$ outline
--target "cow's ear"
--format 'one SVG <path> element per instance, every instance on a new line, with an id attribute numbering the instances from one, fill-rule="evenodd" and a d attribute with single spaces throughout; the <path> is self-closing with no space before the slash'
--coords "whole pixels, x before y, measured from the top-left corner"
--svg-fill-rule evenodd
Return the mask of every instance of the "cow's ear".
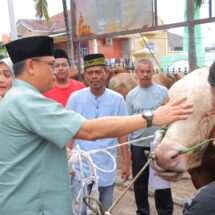
<path id="1" fill-rule="evenodd" d="M 215 115 L 215 110 L 213 109 L 212 109 L 205 114 L 208 116 Z"/>
<path id="2" fill-rule="evenodd" d="M 204 139 L 208 138 L 211 132 L 213 127 L 214 127 L 215 123 L 215 114 L 211 112 L 211 113 L 207 115 L 207 113 L 199 122 L 200 134 L 200 138 L 203 139 Z"/>

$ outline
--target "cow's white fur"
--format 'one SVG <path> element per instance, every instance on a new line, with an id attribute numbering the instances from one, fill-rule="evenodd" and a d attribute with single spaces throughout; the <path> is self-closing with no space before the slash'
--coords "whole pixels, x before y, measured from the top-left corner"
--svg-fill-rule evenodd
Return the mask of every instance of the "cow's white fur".
<path id="1" fill-rule="evenodd" d="M 177 121 L 171 124 L 168 129 L 166 134 L 160 144 L 166 144 L 166 151 L 168 151 L 168 147 L 179 149 L 184 149 L 196 144 L 203 140 L 207 138 L 212 128 L 215 123 L 215 118 L 214 114 L 206 114 L 211 111 L 212 107 L 211 103 L 210 88 L 207 79 L 209 71 L 209 68 L 203 68 L 194 71 L 175 83 L 170 89 L 169 92 L 170 99 L 176 99 L 180 97 L 185 96 L 189 99 L 185 102 L 194 104 L 194 112 L 189 116 L 187 120 L 183 120 Z M 180 161 L 177 166 L 174 170 L 179 171 L 185 171 L 192 168 L 199 166 L 201 163 L 201 158 L 206 147 L 205 145 L 202 149 L 194 152 L 190 152 L 184 155 L 180 155 Z M 164 152 L 163 155 L 164 157 L 166 152 Z"/>

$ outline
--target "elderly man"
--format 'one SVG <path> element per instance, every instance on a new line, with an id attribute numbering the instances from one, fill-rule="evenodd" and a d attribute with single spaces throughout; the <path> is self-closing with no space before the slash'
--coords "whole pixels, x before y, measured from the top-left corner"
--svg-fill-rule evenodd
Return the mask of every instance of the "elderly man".
<path id="1" fill-rule="evenodd" d="M 73 138 L 92 140 L 100 138 L 109 137 L 121 136 L 147 126 L 147 121 L 140 114 L 132 116 L 118 117 L 108 117 L 90 120 L 87 120 L 79 114 L 72 111 L 65 110 L 63 106 L 50 99 L 45 98 L 42 94 L 52 88 L 53 82 L 53 73 L 55 62 L 53 47 L 54 47 L 53 38 L 45 36 L 37 36 L 16 40 L 6 44 L 6 48 L 13 63 L 14 73 L 16 78 L 11 89 L 8 91 L 0 105 L 0 173 L 0 214 L 9 215 L 13 214 L 32 215 L 36 215 L 40 214 L 47 215 L 71 215 L 71 202 L 70 183 L 68 165 L 66 153 L 66 145 L 69 140 Z M 171 102 L 155 111 L 152 121 L 152 125 L 170 124 L 172 121 L 186 119 L 188 114 L 192 112 L 192 104 L 186 105 L 180 104 L 186 99 L 182 98 Z"/>
<path id="2" fill-rule="evenodd" d="M 146 119 L 150 117 L 157 108 L 168 101 L 168 91 L 165 87 L 155 83 L 152 81 L 153 73 L 153 66 L 152 62 L 148 59 L 142 59 L 138 61 L 135 72 L 138 80 L 138 86 L 129 92 L 126 98 L 126 101 L 128 112 L 131 115 L 139 113 L 143 113 L 145 115 Z M 137 208 L 136 215 L 150 215 L 150 209 L 148 199 L 149 172 L 149 168 L 147 168 L 137 179 L 134 184 L 134 191 Z M 147 156 L 144 156 L 144 150 L 150 151 L 151 143 L 152 140 L 148 139 L 137 143 L 131 144 L 131 149 L 132 171 L 134 177 L 138 174 L 142 167 L 146 164 L 147 160 Z M 173 202 L 171 193 L 171 189 L 168 186 L 164 188 L 159 188 L 155 189 L 155 203 L 157 211 L 159 215 L 172 215 L 173 211 Z M 148 128 L 142 129 L 134 132 L 129 135 L 129 140 L 135 140 L 141 137 L 146 136 L 153 135 L 155 131 L 159 129 L 159 127 L 153 126 L 148 126 Z"/>
<path id="3" fill-rule="evenodd" d="M 67 53 L 62 49 L 57 49 L 54 51 L 55 63 L 54 71 L 55 77 L 55 83 L 53 89 L 52 89 L 48 91 L 44 94 L 45 96 L 54 100 L 61 104 L 65 107 L 69 97 L 72 93 L 80 89 L 86 88 L 85 87 L 85 85 L 81 82 L 71 79 L 69 74 L 70 72 L 70 67 Z"/>
<path id="4" fill-rule="evenodd" d="M 87 119 L 94 119 L 107 116 L 124 116 L 128 115 L 123 96 L 113 91 L 106 88 L 105 85 L 108 76 L 108 72 L 106 69 L 106 62 L 103 54 L 91 54 L 84 57 L 84 64 L 85 70 L 83 75 L 86 82 L 88 83 L 89 87 L 78 91 L 72 94 L 69 99 L 66 108 L 69 110 L 73 110 L 78 113 L 79 113 Z M 114 185 L 116 176 L 116 170 L 111 172 L 103 172 L 99 170 L 97 171 L 98 177 L 98 181 L 99 199 L 106 211 L 112 204 Z M 110 146 L 115 146 L 117 142 L 122 143 L 129 141 L 127 135 L 116 138 L 111 138 L 99 139 L 94 141 L 78 140 L 74 140 L 73 149 L 78 145 L 81 149 L 87 151 L 95 149 L 99 149 Z M 104 153 L 99 153 L 92 156 L 92 160 L 100 169 L 111 170 L 113 165 L 112 157 Z M 121 149 L 123 161 L 121 172 L 121 176 L 123 180 L 127 180 L 129 175 L 129 161 L 128 146 L 123 146 Z M 88 166 L 84 162 L 83 170 L 86 178 L 90 176 L 90 171 Z M 78 166 L 76 169 L 76 180 L 80 182 L 72 184 L 80 184 L 79 189 L 81 188 L 80 177 L 80 170 Z M 114 156 L 116 162 L 117 149 L 115 148 L 108 151 Z M 88 186 L 88 190 L 91 190 L 93 181 Z M 86 209 L 82 211 L 82 215 L 86 215 Z M 73 189 L 77 190 L 78 186 L 73 186 Z"/>

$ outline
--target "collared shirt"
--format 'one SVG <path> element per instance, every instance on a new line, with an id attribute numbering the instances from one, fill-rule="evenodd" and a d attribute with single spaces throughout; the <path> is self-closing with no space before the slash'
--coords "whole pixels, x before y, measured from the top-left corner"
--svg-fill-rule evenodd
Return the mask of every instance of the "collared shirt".
<path id="1" fill-rule="evenodd" d="M 85 119 L 81 116 L 71 111 L 67 111 L 59 104 L 50 99 L 45 98 L 40 92 L 31 85 L 26 82 L 19 80 L 15 80 L 13 87 L 6 95 L 0 105 L 0 185 L 0 214 L 5 215 L 12 215 L 16 214 L 25 215 L 71 215 L 71 195 L 66 152 L 66 143 L 75 135 L 82 125 Z"/>
<path id="2" fill-rule="evenodd" d="M 155 110 L 163 103 L 164 103 L 166 99 L 168 96 L 168 92 L 167 88 L 158 84 L 153 83 L 152 87 L 146 88 L 142 88 L 138 86 L 129 92 L 126 98 L 126 102 L 127 108 L 129 115 L 133 115 L 142 113 L 145 111 L 149 110 L 153 112 Z M 142 137 L 146 137 L 154 134 L 155 131 L 161 127 L 156 126 L 152 126 L 152 127 L 142 129 L 134 132 L 129 135 L 129 140 L 135 140 Z M 146 139 L 148 140 L 141 141 L 137 143 L 133 143 L 133 145 L 141 146 L 146 147 L 150 147 L 152 139 Z"/>
<path id="3" fill-rule="evenodd" d="M 120 94 L 106 88 L 105 91 L 100 97 L 96 97 L 95 95 L 91 93 L 90 88 L 86 88 L 79 91 L 74 92 L 70 97 L 67 104 L 66 108 L 70 110 L 71 109 L 79 113 L 87 119 L 94 119 L 107 116 L 123 116 L 128 115 L 124 99 Z M 118 138 L 106 138 L 104 139 L 99 139 L 94 141 L 76 140 L 73 145 L 74 149 L 78 144 L 81 149 L 87 151 L 97 149 L 102 149 L 110 146 L 114 146 L 118 142 Z M 92 155 L 93 162 L 99 167 L 105 170 L 111 170 L 113 167 L 113 162 L 111 158 L 106 154 L 101 152 Z M 105 173 L 98 170 L 97 169 L 97 173 L 99 177 L 99 186 L 108 186 L 113 184 L 115 180 L 116 175 L 116 171 L 109 173 Z M 84 162 L 84 172 L 86 177 L 90 176 L 88 166 Z M 108 150 L 114 157 L 116 161 L 116 157 L 117 151 L 115 147 L 114 149 Z M 76 167 L 77 177 L 79 177 L 79 173 L 80 169 Z"/>

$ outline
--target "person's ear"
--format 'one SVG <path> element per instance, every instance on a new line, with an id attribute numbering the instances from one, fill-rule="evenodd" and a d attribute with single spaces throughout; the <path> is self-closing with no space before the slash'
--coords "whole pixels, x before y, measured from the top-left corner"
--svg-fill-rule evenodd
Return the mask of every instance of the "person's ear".
<path id="1" fill-rule="evenodd" d="M 35 66 L 34 62 L 30 59 L 27 59 L 25 63 L 25 70 L 31 75 L 33 75 L 34 74 Z"/>

